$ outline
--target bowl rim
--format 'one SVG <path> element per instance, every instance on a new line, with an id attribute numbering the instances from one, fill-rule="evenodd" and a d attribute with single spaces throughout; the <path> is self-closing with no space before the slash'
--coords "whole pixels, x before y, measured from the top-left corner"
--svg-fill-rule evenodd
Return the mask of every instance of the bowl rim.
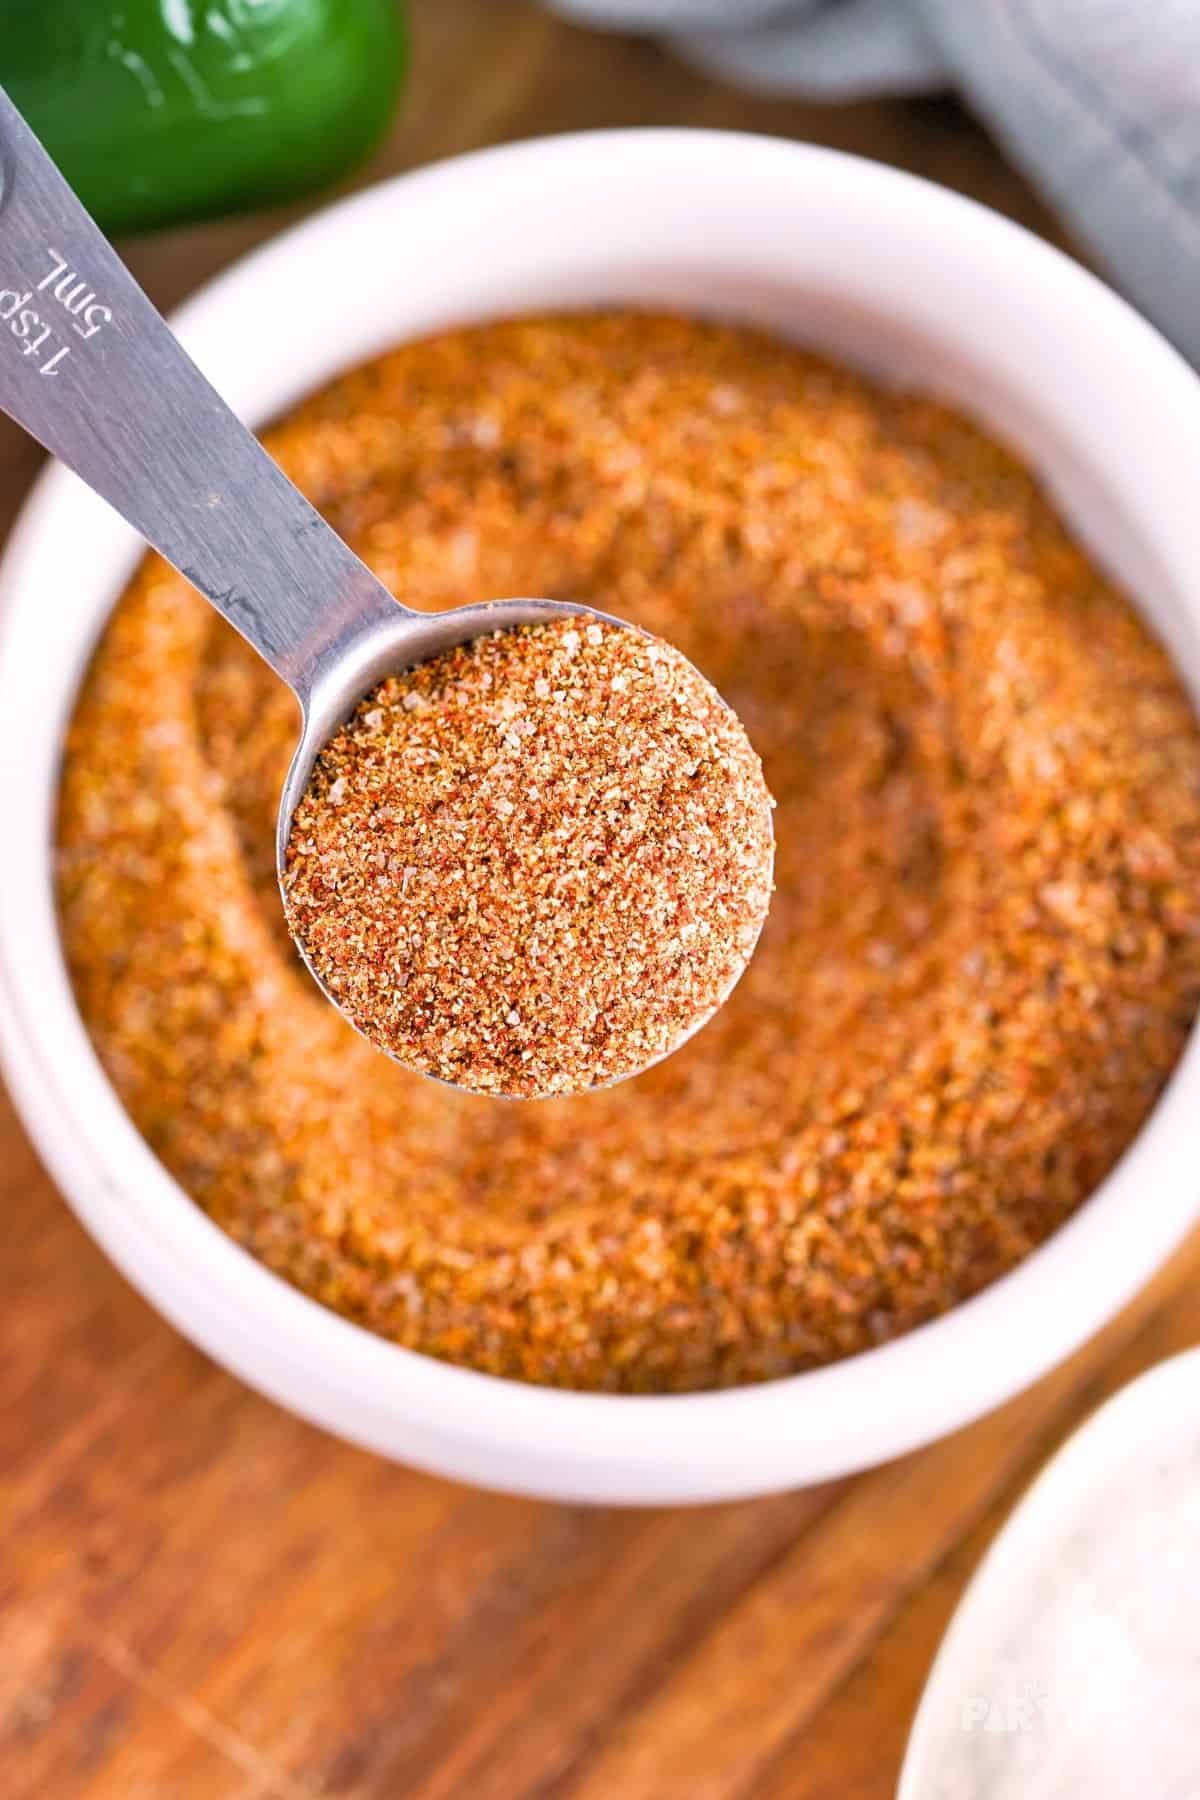
<path id="1" fill-rule="evenodd" d="M 120 1106 L 71 1001 L 72 1022 L 48 1018 L 45 946 L 32 958 L 25 928 L 51 932 L 64 983 L 55 917 L 39 917 L 33 885 L 49 896 L 50 840 L 42 869 L 15 868 L 0 900 L 0 1062 L 24 1122 L 64 1197 L 120 1270 L 182 1333 L 253 1386 L 334 1433 L 403 1461 L 515 1491 L 603 1499 L 717 1499 L 764 1492 L 881 1462 L 970 1421 L 1037 1378 L 1116 1312 L 1183 1237 L 1199 1211 L 1188 1176 L 1187 1131 L 1200 1099 L 1200 1042 L 1195 1035 L 1141 1132 L 1094 1195 L 1040 1248 L 979 1295 L 904 1336 L 835 1364 L 751 1386 L 681 1395 L 614 1395 L 541 1388 L 440 1362 L 386 1341 L 323 1308 L 267 1270 L 213 1224 L 158 1163 Z M 669 128 L 567 134 L 475 152 L 391 178 L 312 215 L 208 281 L 171 319 L 189 344 L 220 316 L 231 318 L 257 283 L 286 269 L 315 268 L 335 238 L 421 204 L 453 211 L 466 193 L 566 174 L 596 179 L 602 166 L 692 182 L 732 170 L 741 181 L 793 179 L 822 184 L 866 213 L 892 206 L 981 278 L 1020 271 L 1048 315 L 1057 309 L 1122 371 L 1121 394 L 1159 429 L 1161 492 L 1144 485 L 1136 502 L 1194 576 L 1188 608 L 1200 620 L 1200 520 L 1176 509 L 1186 470 L 1200 462 L 1200 381 L 1147 322 L 1083 268 L 1018 225 L 921 178 L 833 150 L 751 134 Z M 94 517 L 94 503 L 63 468 L 49 467 L 37 480 L 0 559 L 0 766 L 21 748 L 6 703 L 21 678 L 10 650 L 17 610 L 43 589 L 35 566 L 70 522 Z M 69 673 L 70 706 L 95 635 L 90 632 Z M 20 888 L 24 906 L 22 931 L 8 900 Z M 36 801 L 50 818 L 53 792 Z"/>

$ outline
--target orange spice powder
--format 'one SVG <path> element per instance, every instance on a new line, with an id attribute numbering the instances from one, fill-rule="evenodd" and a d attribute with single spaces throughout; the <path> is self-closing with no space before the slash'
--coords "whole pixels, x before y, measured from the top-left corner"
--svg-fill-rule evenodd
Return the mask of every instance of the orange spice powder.
<path id="1" fill-rule="evenodd" d="M 866 1349 L 946 1310 L 1014 1266 L 1081 1204 L 1139 1130 L 1175 1064 L 1200 1000 L 1200 732 L 1177 675 L 1130 607 L 1074 544 L 1028 471 L 966 422 L 927 400 L 887 392 L 765 335 L 683 319 L 618 314 L 495 324 L 407 346 L 326 388 L 269 436 L 279 461 L 397 594 L 424 608 L 532 592 L 616 612 L 675 644 L 712 679 L 746 725 L 776 799 L 776 892 L 757 955 L 727 1005 L 683 1050 L 629 1083 L 582 1097 L 513 1107 L 436 1086 L 376 1055 L 325 1002 L 293 954 L 275 884 L 271 824 L 296 725 L 292 699 L 184 583 L 150 558 L 120 602 L 96 655 L 68 739 L 59 824 L 59 893 L 64 940 L 82 1012 L 119 1095 L 161 1160 L 215 1221 L 284 1278 L 369 1329 L 426 1353 L 521 1380 L 623 1392 L 699 1389 L 772 1377 Z"/>
<path id="2" fill-rule="evenodd" d="M 472 1091 L 534 1099 L 581 1092 L 628 1077 L 673 1051 L 716 1010 L 746 967 L 769 906 L 773 855 L 769 793 L 745 730 L 709 683 L 677 650 L 636 630 L 580 615 L 476 639 L 384 680 L 322 751 L 292 820 L 283 886 L 288 925 L 325 988 L 370 1041 L 405 1066 Z"/>

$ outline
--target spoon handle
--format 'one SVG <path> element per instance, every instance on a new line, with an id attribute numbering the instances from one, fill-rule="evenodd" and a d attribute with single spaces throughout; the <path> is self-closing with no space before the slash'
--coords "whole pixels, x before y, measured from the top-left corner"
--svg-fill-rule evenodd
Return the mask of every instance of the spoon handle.
<path id="1" fill-rule="evenodd" d="M 306 709 L 318 672 L 368 627 L 397 614 L 395 600 L 290 482 L 204 378 L 0 88 L 0 408 L 82 478 L 194 585 L 294 690 Z M 249 315 L 244 330 L 270 331 L 271 321 Z"/>

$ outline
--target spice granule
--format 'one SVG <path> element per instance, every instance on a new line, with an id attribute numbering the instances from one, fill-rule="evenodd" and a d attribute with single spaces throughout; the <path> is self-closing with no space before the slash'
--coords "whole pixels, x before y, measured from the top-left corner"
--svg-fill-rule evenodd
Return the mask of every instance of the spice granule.
<path id="1" fill-rule="evenodd" d="M 1143 1124 L 1175 1065 L 1200 1000 L 1200 732 L 1180 680 L 1129 604 L 1073 542 L 1034 479 L 1014 458 L 939 404 L 883 389 L 767 336 L 719 324 L 617 313 L 492 324 L 405 346 L 314 395 L 268 438 L 275 456 L 395 593 L 428 609 L 529 592 L 613 612 L 672 642 L 713 681 L 747 727 L 776 800 L 776 891 L 757 952 L 729 1001 L 690 1044 L 637 1079 L 579 1098 L 510 1107 L 421 1080 L 373 1051 L 322 998 L 292 949 L 276 887 L 271 825 L 297 728 L 291 698 L 188 586 L 150 558 L 123 597 L 99 647 L 69 733 L 58 828 L 62 934 L 81 1011 L 118 1094 L 161 1161 L 213 1219 L 274 1271 L 345 1316 L 410 1348 L 499 1375 L 576 1388 L 679 1392 L 778 1376 L 868 1348 L 947 1310 L 1013 1267 L 1085 1201 Z"/>
<path id="2" fill-rule="evenodd" d="M 674 1049 L 723 1002 L 750 957 L 770 901 L 772 853 L 769 794 L 745 731 L 712 687 L 677 651 L 639 631 L 580 615 L 475 639 L 388 678 L 369 694 L 321 753 L 293 818 L 283 890 L 289 926 L 329 992 L 368 1039 L 407 1067 L 473 1091 L 529 1098 L 570 1094 L 628 1077 Z"/>

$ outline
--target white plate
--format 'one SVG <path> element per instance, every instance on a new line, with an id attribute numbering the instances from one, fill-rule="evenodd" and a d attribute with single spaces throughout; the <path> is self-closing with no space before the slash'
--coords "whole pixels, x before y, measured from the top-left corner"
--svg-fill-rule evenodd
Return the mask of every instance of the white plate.
<path id="1" fill-rule="evenodd" d="M 898 1793 L 899 1800 L 1192 1800 L 1200 1791 L 1200 1353 L 1192 1350 L 1149 1371 L 1103 1406 L 1054 1457 L 996 1540 L 959 1605 L 935 1662 L 915 1720 Z"/>

